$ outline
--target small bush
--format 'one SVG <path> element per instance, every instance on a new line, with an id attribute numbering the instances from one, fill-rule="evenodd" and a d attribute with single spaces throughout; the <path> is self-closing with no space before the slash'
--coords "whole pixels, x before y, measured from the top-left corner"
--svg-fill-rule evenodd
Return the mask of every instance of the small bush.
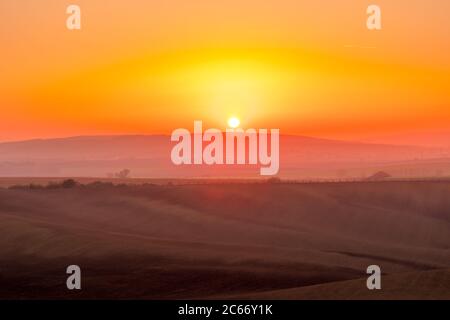
<path id="1" fill-rule="evenodd" d="M 115 185 L 111 182 L 105 182 L 99 181 L 95 181 L 86 185 L 86 187 L 93 188 L 109 187 L 113 187 Z"/>
<path id="2" fill-rule="evenodd" d="M 61 182 L 49 182 L 46 187 L 48 189 L 52 189 L 69 188 L 73 188 L 77 186 L 78 184 L 75 180 L 71 179 L 67 179 Z"/>
<path id="3" fill-rule="evenodd" d="M 278 184 L 282 182 L 282 180 L 278 177 L 272 177 L 268 179 L 267 182 L 267 183 L 272 184 Z"/>
<path id="4" fill-rule="evenodd" d="M 64 180 L 61 184 L 61 187 L 64 188 L 72 188 L 76 187 L 78 183 L 75 180 L 71 179 L 66 179 L 68 180 Z"/>

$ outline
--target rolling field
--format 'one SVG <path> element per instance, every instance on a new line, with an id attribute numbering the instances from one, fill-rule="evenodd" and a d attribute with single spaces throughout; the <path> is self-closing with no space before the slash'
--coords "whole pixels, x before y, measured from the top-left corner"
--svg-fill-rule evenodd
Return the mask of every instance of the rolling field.
<path id="1" fill-rule="evenodd" d="M 273 299 L 397 299 L 401 298 L 450 299 L 450 182 L 388 182 L 374 182 L 289 184 L 253 183 L 221 183 L 174 185 L 128 185 L 116 186 L 105 184 L 82 185 L 71 188 L 0 188 L 0 298 L 52 298 L 75 299 L 81 298 L 148 299 L 252 298 Z M 372 263 L 382 268 L 382 291 L 370 291 L 365 287 L 366 269 Z M 73 263 L 82 268 L 82 291 L 66 290 L 66 267 Z"/>

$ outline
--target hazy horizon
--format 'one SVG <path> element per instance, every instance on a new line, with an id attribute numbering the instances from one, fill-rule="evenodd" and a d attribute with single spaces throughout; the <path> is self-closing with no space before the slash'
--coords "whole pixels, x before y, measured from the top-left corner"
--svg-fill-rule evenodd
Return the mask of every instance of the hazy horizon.
<path id="1" fill-rule="evenodd" d="M 101 177 L 106 178 L 126 168 L 132 171 L 130 177 L 149 178 L 233 177 L 245 178 L 260 177 L 256 165 L 201 165 L 175 166 L 170 159 L 171 150 L 175 144 L 168 135 L 107 135 L 105 136 L 81 136 L 52 139 L 42 139 L 0 143 L 0 176 L 7 177 Z M 287 135 L 280 135 L 280 169 L 279 176 L 286 179 L 345 179 L 369 177 L 379 171 L 385 171 L 394 178 L 429 177 L 443 177 L 450 176 L 450 148 L 425 147 L 404 145 L 393 145 L 322 139 L 311 137 Z"/>

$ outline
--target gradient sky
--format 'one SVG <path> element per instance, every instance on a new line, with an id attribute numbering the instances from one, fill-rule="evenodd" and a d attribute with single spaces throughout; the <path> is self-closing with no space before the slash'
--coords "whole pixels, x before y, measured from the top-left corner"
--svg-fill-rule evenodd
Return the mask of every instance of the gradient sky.
<path id="1" fill-rule="evenodd" d="M 42 0 L 0 0 L 0 141 L 91 134 L 140 134 L 169 133 L 177 127 L 191 127 L 194 120 L 203 120 L 208 127 L 225 128 L 228 117 L 239 116 L 243 127 L 264 128 L 280 128 L 282 133 L 344 139 L 363 139 L 368 137 L 406 133 L 450 130 L 450 2 L 446 0 L 345 0 L 341 1 L 309 0 L 229 0 L 225 1 L 191 0 L 140 1 L 136 0 L 88 0 L 82 1 Z M 383 31 L 369 31 L 366 27 L 366 8 L 371 2 L 382 7 Z M 66 8 L 70 4 L 79 4 L 82 11 L 82 31 L 70 31 L 65 28 Z"/>

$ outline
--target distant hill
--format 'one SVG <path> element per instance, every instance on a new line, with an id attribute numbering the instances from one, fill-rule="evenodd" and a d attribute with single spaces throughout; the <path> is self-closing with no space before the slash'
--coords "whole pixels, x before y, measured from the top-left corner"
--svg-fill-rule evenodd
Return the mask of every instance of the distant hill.
<path id="1" fill-rule="evenodd" d="M 28 176 L 32 177 L 55 176 L 87 176 L 106 177 L 108 173 L 116 172 L 125 168 L 130 168 L 132 177 L 175 177 L 216 177 L 221 176 L 246 177 L 259 175 L 259 166 L 190 166 L 176 166 L 171 163 L 170 152 L 173 145 L 168 135 L 127 135 L 125 136 L 86 136 L 52 139 L 41 139 L 13 142 L 0 143 L 0 176 Z M 450 152 L 441 148 L 406 146 L 396 146 L 331 140 L 300 136 L 280 136 L 280 176 L 296 178 L 346 178 L 368 176 L 383 169 L 383 166 L 420 164 L 426 162 L 422 169 L 403 173 L 407 175 L 422 174 L 426 168 L 432 168 L 427 174 L 439 173 L 444 174 L 450 173 L 446 159 L 450 157 Z M 430 166 L 430 161 L 444 164 L 442 166 L 434 164 Z"/>
<path id="2" fill-rule="evenodd" d="M 368 179 L 365 180 L 370 181 L 379 181 L 384 180 L 391 177 L 391 175 L 383 171 L 379 171 L 374 174 L 366 178 Z"/>

